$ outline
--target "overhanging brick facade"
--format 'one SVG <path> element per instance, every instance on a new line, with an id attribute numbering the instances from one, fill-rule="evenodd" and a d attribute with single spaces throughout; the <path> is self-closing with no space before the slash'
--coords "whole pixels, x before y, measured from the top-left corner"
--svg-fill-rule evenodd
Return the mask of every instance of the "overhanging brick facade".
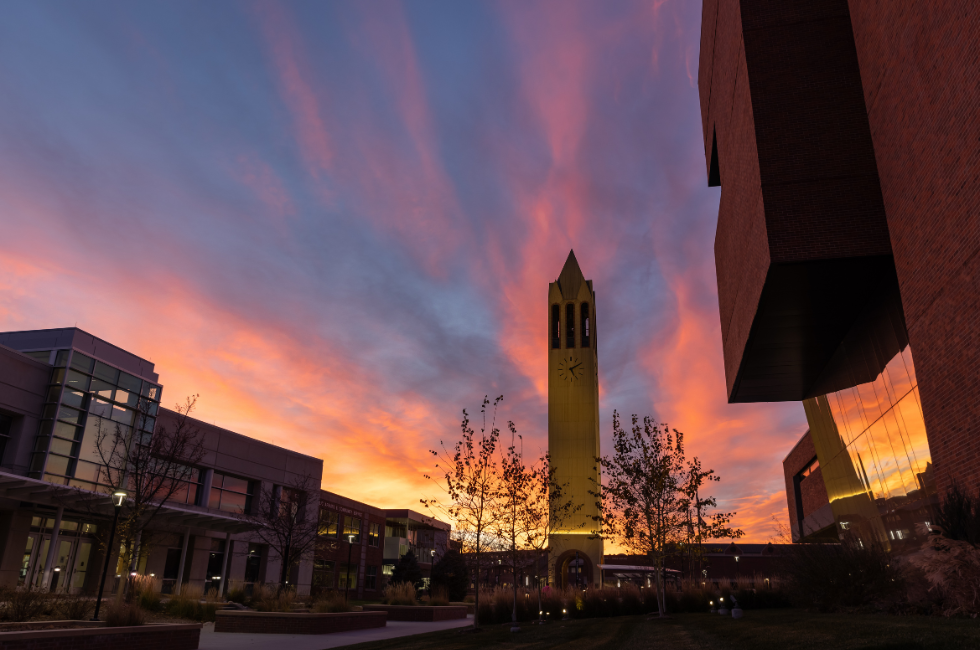
<path id="1" fill-rule="evenodd" d="M 704 0 L 699 81 L 708 182 L 722 186 L 715 250 L 727 382 L 730 402 L 803 400 L 841 388 L 844 375 L 879 373 L 880 366 L 838 369 L 831 361 L 858 321 L 892 320 L 897 310 L 914 356 L 922 409 L 939 490 L 958 482 L 972 492 L 980 486 L 980 284 L 980 217 L 977 210 L 980 174 L 980 122 L 975 117 L 980 91 L 980 10 L 974 2 L 946 0 L 920 3 L 858 0 Z M 887 361 L 892 350 L 878 350 L 863 356 Z"/>

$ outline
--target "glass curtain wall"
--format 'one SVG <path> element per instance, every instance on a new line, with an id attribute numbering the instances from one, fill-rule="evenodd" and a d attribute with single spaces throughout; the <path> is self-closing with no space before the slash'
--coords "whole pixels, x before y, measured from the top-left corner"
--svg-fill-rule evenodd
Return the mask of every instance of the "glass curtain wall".
<path id="1" fill-rule="evenodd" d="M 74 350 L 58 350 L 55 357 L 51 383 L 39 433 L 36 440 L 30 468 L 30 476 L 51 482 L 95 491 L 105 487 L 98 485 L 101 462 L 97 441 L 99 431 L 114 433 L 117 426 L 127 437 L 135 431 L 143 435 L 153 434 L 162 388 Z M 142 402 L 145 413 L 139 411 Z"/>
<path id="2" fill-rule="evenodd" d="M 873 380 L 803 401 L 828 494 L 841 537 L 863 545 L 872 542 L 882 543 L 888 548 L 900 548 L 912 540 L 927 534 L 932 505 L 936 499 L 930 454 L 910 347 L 906 344 Z"/>

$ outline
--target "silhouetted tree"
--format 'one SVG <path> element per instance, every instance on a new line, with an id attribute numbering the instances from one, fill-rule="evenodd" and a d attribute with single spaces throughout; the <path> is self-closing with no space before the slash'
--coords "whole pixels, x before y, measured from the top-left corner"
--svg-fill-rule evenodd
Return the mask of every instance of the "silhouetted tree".
<path id="1" fill-rule="evenodd" d="M 422 572 L 415 555 L 413 551 L 409 550 L 406 554 L 401 557 L 392 572 L 391 581 L 392 584 L 407 582 L 412 584 L 416 590 L 421 589 L 423 577 Z"/>
<path id="2" fill-rule="evenodd" d="M 435 499 L 422 499 L 421 503 L 427 508 L 439 509 L 447 514 L 455 523 L 465 550 L 474 553 L 477 582 L 474 621 L 474 628 L 479 627 L 479 582 L 482 554 L 494 547 L 496 541 L 492 534 L 499 496 L 499 476 L 495 450 L 501 433 L 495 426 L 496 409 L 504 396 L 500 396 L 494 400 L 490 423 L 488 428 L 487 418 L 490 401 L 485 396 L 481 408 L 483 423 L 478 436 L 470 425 L 468 413 L 464 408 L 461 426 L 461 438 L 450 450 L 442 443 L 442 451 L 429 451 L 437 460 L 436 468 L 442 472 L 441 481 L 437 481 L 448 496 L 448 502 L 444 504 Z"/>
<path id="3" fill-rule="evenodd" d="M 172 421 L 157 420 L 157 404 L 143 396 L 138 399 L 132 424 L 126 425 L 110 420 L 110 410 L 116 408 L 105 402 L 105 414 L 93 403 L 90 416 L 96 419 L 93 459 L 100 464 L 98 482 L 107 487 L 110 493 L 121 489 L 127 493 L 117 528 L 124 551 L 122 561 L 135 571 L 142 547 L 146 548 L 145 532 L 164 506 L 189 489 L 191 480 L 205 454 L 202 437 L 190 416 L 195 407 L 198 395 L 187 397 L 184 405 L 176 405 Z"/>
<path id="4" fill-rule="evenodd" d="M 432 568 L 431 577 L 431 586 L 433 590 L 437 587 L 444 588 L 450 601 L 458 602 L 464 599 L 468 590 L 470 582 L 469 570 L 461 553 L 454 549 L 448 549 Z"/>
<path id="5" fill-rule="evenodd" d="M 687 535 L 686 544 L 691 569 L 694 573 L 694 560 L 697 559 L 697 574 L 699 577 L 703 562 L 703 540 L 728 538 L 736 539 L 745 535 L 742 530 L 733 528 L 728 525 L 737 513 L 714 512 L 709 514 L 708 509 L 717 507 L 717 500 L 712 496 L 701 497 L 700 493 L 707 483 L 720 481 L 720 477 L 716 475 L 713 469 L 704 470 L 699 459 L 695 457 L 688 462 L 682 490 L 684 495 L 680 505 L 685 510 Z"/>
<path id="6" fill-rule="evenodd" d="M 632 432 L 627 432 L 621 427 L 618 412 L 613 413 L 614 456 L 597 458 L 602 467 L 605 478 L 592 493 L 596 498 L 599 509 L 597 533 L 634 553 L 650 556 L 656 570 L 658 610 L 661 616 L 665 616 L 666 608 L 663 569 L 668 548 L 679 540 L 685 521 L 680 501 L 684 467 L 683 434 L 664 425 L 655 425 L 649 417 L 645 417 L 641 426 L 636 415 L 632 415 Z"/>
<path id="7" fill-rule="evenodd" d="M 285 588 L 291 570 L 314 552 L 319 528 L 319 497 L 320 481 L 310 474 L 295 475 L 286 485 L 265 487 L 258 494 L 249 510 L 239 513 L 238 517 L 254 527 L 254 534 L 269 546 L 271 557 L 279 559 L 281 563 L 280 580 L 280 590 Z"/>

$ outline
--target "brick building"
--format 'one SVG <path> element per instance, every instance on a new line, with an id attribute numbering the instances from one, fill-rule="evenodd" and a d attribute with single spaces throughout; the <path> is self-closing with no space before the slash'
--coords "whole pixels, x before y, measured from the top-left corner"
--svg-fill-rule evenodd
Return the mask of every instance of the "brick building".
<path id="1" fill-rule="evenodd" d="M 729 402 L 804 401 L 815 455 L 840 534 L 894 545 L 916 535 L 938 493 L 956 483 L 974 493 L 980 486 L 980 294 L 980 220 L 977 216 L 980 122 L 971 118 L 980 97 L 980 7 L 964 0 L 909 3 L 866 0 L 706 0 L 703 4 L 699 82 L 708 184 L 721 187 L 715 254 Z"/>
<path id="2" fill-rule="evenodd" d="M 349 591 L 352 598 L 369 599 L 380 597 L 382 585 L 383 550 L 385 543 L 385 512 L 381 509 L 326 491 L 320 491 L 320 527 L 316 547 L 311 591 L 315 594 L 327 590 Z"/>

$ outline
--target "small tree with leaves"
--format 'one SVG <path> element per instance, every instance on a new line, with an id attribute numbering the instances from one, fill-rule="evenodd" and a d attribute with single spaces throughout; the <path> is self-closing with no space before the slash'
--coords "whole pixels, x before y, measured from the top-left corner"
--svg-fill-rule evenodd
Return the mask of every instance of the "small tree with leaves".
<path id="1" fill-rule="evenodd" d="M 665 559 L 670 549 L 678 539 L 685 522 L 680 502 L 684 468 L 683 434 L 664 425 L 656 425 L 646 416 L 641 424 L 636 414 L 632 416 L 632 429 L 629 433 L 621 427 L 618 412 L 613 413 L 614 456 L 597 458 L 606 480 L 597 483 L 592 495 L 596 497 L 599 510 L 596 533 L 635 553 L 650 556 L 656 570 L 657 601 L 660 617 L 666 614 L 664 575 Z"/>
<path id="2" fill-rule="evenodd" d="M 283 486 L 263 486 L 249 509 L 238 514 L 239 518 L 253 526 L 255 536 L 268 545 L 273 556 L 281 561 L 280 591 L 285 589 L 291 570 L 313 553 L 319 529 L 319 479 L 309 474 L 298 474 Z"/>
<path id="3" fill-rule="evenodd" d="M 118 530 L 125 554 L 120 559 L 134 570 L 139 560 L 141 543 L 146 548 L 145 531 L 156 518 L 162 509 L 186 489 L 205 453 L 203 439 L 190 414 L 194 410 L 198 396 L 194 395 L 177 405 L 171 418 L 156 420 L 156 404 L 144 397 L 139 398 L 132 425 L 124 425 L 96 414 L 89 416 L 96 417 L 94 458 L 100 465 L 98 481 L 112 492 L 123 489 L 127 494 L 120 516 Z"/>
<path id="4" fill-rule="evenodd" d="M 682 490 L 684 494 L 680 504 L 686 515 L 686 543 L 691 570 L 695 576 L 699 576 L 703 567 L 703 540 L 728 538 L 735 539 L 742 537 L 744 532 L 729 525 L 737 513 L 715 512 L 708 514 L 708 509 L 717 508 L 717 502 L 714 496 L 701 496 L 702 491 L 708 483 L 721 481 L 713 469 L 704 470 L 699 458 L 695 457 L 688 462 Z M 697 569 L 695 573 L 695 561 Z"/>
<path id="5" fill-rule="evenodd" d="M 550 455 L 546 454 L 539 460 L 538 465 L 532 469 L 530 488 L 526 491 L 524 499 L 518 512 L 520 527 L 524 532 L 524 548 L 533 551 L 539 615 L 539 620 L 543 621 L 541 602 L 541 591 L 538 558 L 548 552 L 553 531 L 561 529 L 568 520 L 583 508 L 583 504 L 574 502 L 569 495 L 568 483 L 559 484 L 556 478 L 556 469 L 551 464 Z"/>
<path id="6" fill-rule="evenodd" d="M 473 628 L 479 627 L 479 583 L 482 554 L 494 547 L 495 540 L 492 534 L 499 509 L 499 477 L 496 453 L 500 432 L 496 425 L 496 411 L 503 395 L 493 401 L 490 414 L 491 403 L 486 396 L 481 406 L 482 426 L 478 435 L 472 427 L 468 412 L 464 409 L 461 424 L 461 438 L 449 449 L 441 442 L 442 450 L 429 452 L 437 459 L 436 469 L 443 474 L 436 479 L 426 474 L 427 479 L 435 480 L 446 493 L 448 500 L 444 503 L 436 499 L 422 499 L 421 503 L 427 508 L 440 510 L 453 520 L 464 549 L 475 554 L 476 582 L 476 598 Z"/>

